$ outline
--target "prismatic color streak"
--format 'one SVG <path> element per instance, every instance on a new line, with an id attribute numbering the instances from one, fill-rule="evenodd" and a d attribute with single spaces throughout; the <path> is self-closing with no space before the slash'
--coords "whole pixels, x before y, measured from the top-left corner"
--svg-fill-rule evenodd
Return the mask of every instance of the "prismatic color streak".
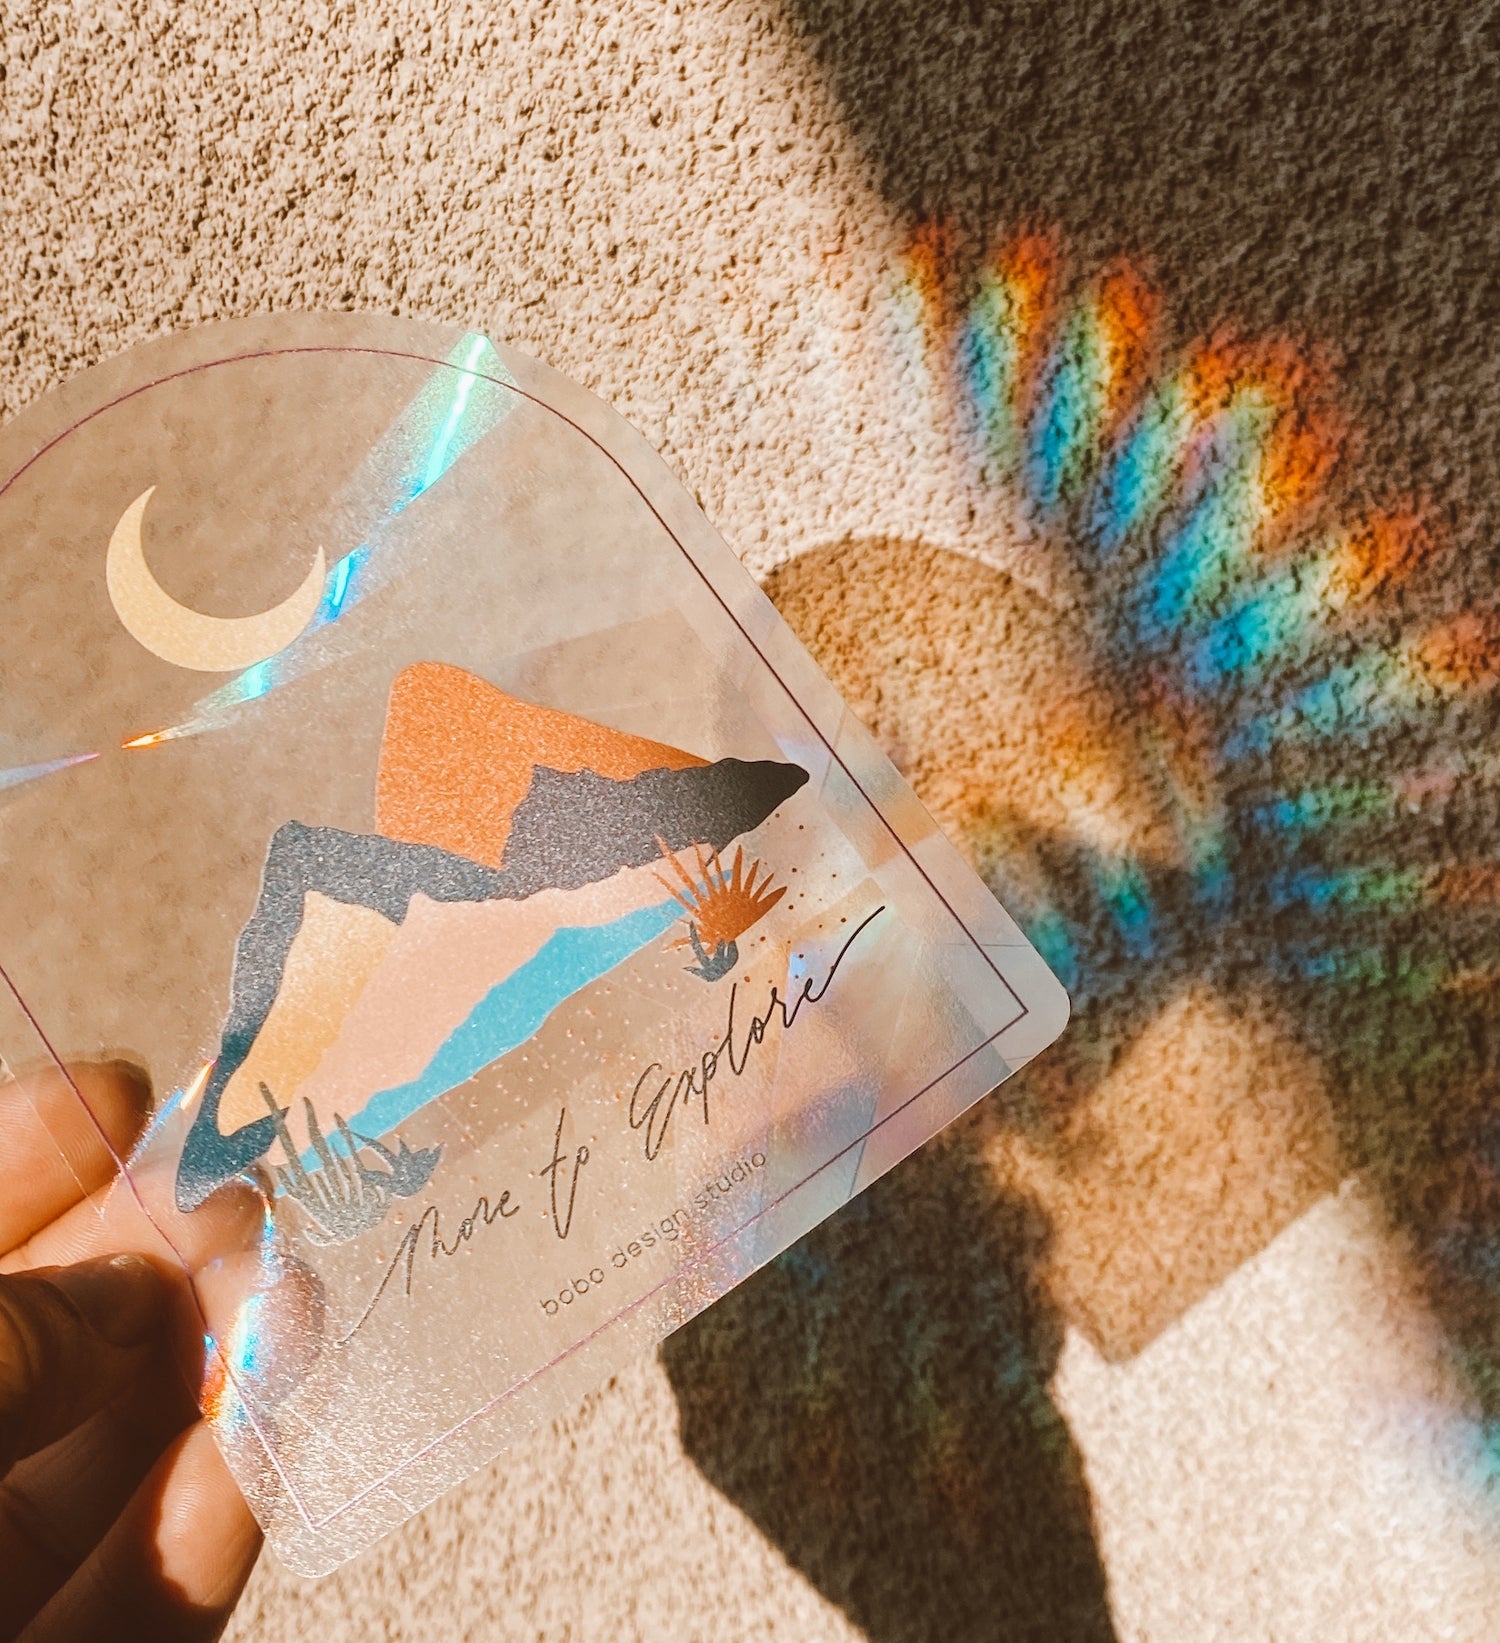
<path id="1" fill-rule="evenodd" d="M 96 752 L 82 752 L 45 761 L 36 762 L 0 769 L 0 794 L 22 787 L 95 759 L 101 756 Z"/>
<path id="2" fill-rule="evenodd" d="M 243 671 L 227 684 L 197 702 L 190 717 L 173 726 L 134 736 L 121 744 L 127 749 L 147 748 L 222 727 L 242 708 L 284 684 L 327 666 L 349 653 L 357 642 L 335 624 L 363 600 L 395 579 L 407 568 L 402 539 L 389 529 L 407 508 L 439 482 L 463 454 L 499 425 L 520 400 L 497 381 L 507 376 L 492 343 L 480 334 L 465 336 L 373 450 L 362 469 L 362 481 L 373 484 L 383 499 L 382 517 L 367 537 L 330 566 L 322 602 L 306 630 L 282 652 Z"/>
<path id="3" fill-rule="evenodd" d="M 238 1390 L 241 1386 L 265 1386 L 275 1365 L 271 1360 L 279 1346 L 278 1331 L 269 1327 L 270 1295 L 280 1277 L 274 1219 L 269 1201 L 263 1211 L 255 1274 L 245 1273 L 246 1295 L 237 1305 L 222 1338 L 204 1334 L 204 1374 L 199 1396 L 200 1406 L 208 1423 L 227 1431 L 244 1419 L 245 1411 Z"/>
<path id="4" fill-rule="evenodd" d="M 1432 565 L 1440 545 L 1409 499 L 1364 518 L 1338 519 L 1328 483 L 1347 441 L 1322 361 L 1295 342 L 1221 332 L 1179 350 L 1166 344 L 1162 298 L 1144 270 L 1120 261 L 1089 277 L 1072 268 L 1056 232 L 1019 232 L 979 254 L 945 223 L 927 223 L 913 234 L 893 295 L 902 381 L 914 395 L 944 398 L 923 423 L 963 429 L 971 481 L 1043 532 L 1089 592 L 1088 621 L 1123 709 L 1138 727 L 1180 839 L 1182 870 L 1198 920 L 1247 923 L 1294 908 L 1303 926 L 1296 941 L 1267 929 L 1268 965 L 1281 974 L 1360 986 L 1400 973 L 1411 990 L 1444 986 L 1442 963 L 1394 965 L 1367 945 L 1348 945 L 1368 914 L 1448 910 L 1481 917 L 1497 909 L 1493 863 L 1386 860 L 1390 845 L 1369 843 L 1370 826 L 1400 817 L 1426 824 L 1441 807 L 1495 786 L 1495 758 L 1443 756 L 1433 741 L 1450 714 L 1483 710 L 1500 675 L 1500 618 L 1488 610 L 1404 623 L 1400 638 L 1387 638 L 1403 590 Z M 1092 846 L 1074 845 L 1070 893 L 1054 890 L 1032 854 L 1007 856 L 1003 838 L 972 841 L 1005 882 L 1029 936 L 1082 999 L 1104 983 L 1103 967 L 1187 939 L 1160 910 L 1159 871 L 1131 858 L 1104 830 Z M 1423 752 L 1390 774 L 1355 771 L 1288 785 L 1286 760 L 1383 747 L 1395 733 Z M 1060 770 L 1106 754 L 1076 741 L 1100 732 L 1067 728 L 1056 750 Z"/>

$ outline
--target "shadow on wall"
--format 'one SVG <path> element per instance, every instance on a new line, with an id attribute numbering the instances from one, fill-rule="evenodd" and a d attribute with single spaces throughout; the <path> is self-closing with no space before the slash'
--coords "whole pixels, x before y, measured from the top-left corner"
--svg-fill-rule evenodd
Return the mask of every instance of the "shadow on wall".
<path id="1" fill-rule="evenodd" d="M 1474 563 L 1424 504 L 1395 495 L 1355 512 L 1337 478 L 1352 446 L 1319 359 L 1291 344 L 1218 334 L 1176 349 L 1153 284 L 1127 263 L 1073 275 L 1054 237 L 1021 234 L 981 257 L 949 228 L 916 234 L 896 296 L 913 320 L 895 333 L 940 392 L 934 419 L 968 448 L 974 492 L 991 494 L 1061 570 L 1075 603 L 1054 610 L 985 568 L 901 544 L 850 543 L 785 567 L 774 592 L 888 746 L 918 748 L 912 779 L 1074 992 L 1076 1024 L 1059 1052 L 1027 1078 L 1033 1112 L 1016 1117 L 1010 1165 L 1055 1215 L 1059 1293 L 1108 1355 L 1132 1353 L 1345 1169 L 1367 1171 L 1416 1252 L 1492 1413 L 1500 1342 L 1491 1285 L 1497 1234 L 1497 997 L 1500 993 L 1500 627 L 1492 581 L 1468 597 Z M 1159 1295 L 1122 1306 L 1121 1265 L 1073 1236 L 1137 1199 L 1130 1239 L 1147 1237 Z M 1217 1178 L 1227 1237 L 1215 1259 L 1191 1222 Z M 1183 1176 L 1177 1214 L 1161 1176 Z"/>
<path id="2" fill-rule="evenodd" d="M 818 63 L 897 221 L 944 220 L 980 239 L 998 222 L 1055 224 L 1088 267 L 1124 251 L 1149 253 L 1170 296 L 1179 342 L 1210 332 L 1229 315 L 1257 334 L 1309 335 L 1337 346 L 1346 399 L 1368 442 L 1349 483 L 1434 491 L 1446 530 L 1487 547 L 1500 536 L 1500 364 L 1493 342 L 1500 311 L 1500 84 L 1495 5 L 1444 0 L 1350 0 L 1336 7 L 1165 4 L 1123 7 L 1074 0 L 781 0 Z"/>
<path id="3" fill-rule="evenodd" d="M 862 538 L 803 555 L 772 574 L 767 590 L 849 701 L 1068 984 L 1076 1008 L 1068 1036 L 963 1125 L 942 1168 L 968 1147 L 966 1212 L 946 1221 L 915 1161 L 879 1190 L 923 1210 L 884 1247 L 885 1216 L 855 1207 L 668 1345 L 690 1453 L 879 1643 L 920 1636 L 945 1604 L 975 1605 L 954 1636 L 1088 1636 L 1099 1611 L 1043 1547 L 1084 1544 L 1089 1508 L 1046 1384 L 1063 1320 L 1113 1360 L 1132 1356 L 1353 1168 L 1375 1182 L 1490 1413 L 1500 1413 L 1500 1059 L 1495 1004 L 1500 988 L 1500 753 L 1494 741 L 1500 631 L 1494 607 L 1465 605 L 1451 540 L 1410 501 L 1350 513 L 1334 481 L 1349 441 L 1318 361 L 1301 349 L 1219 335 L 1173 350 L 1152 282 L 1124 263 L 1077 277 L 1054 236 L 1022 234 L 983 254 L 948 226 L 918 231 L 893 292 L 894 337 L 934 396 L 932 425 L 966 449 L 974 492 L 1062 569 L 1056 605 L 994 568 L 921 543 Z M 961 1421 L 983 1517 L 1023 1552 L 1006 1631 L 982 1629 L 995 1600 L 987 1566 L 964 1563 L 952 1494 L 912 1489 L 915 1461 L 874 1441 L 818 1492 L 787 1483 L 814 1462 L 822 1338 L 840 1341 L 872 1430 L 922 1431 L 930 1378 L 952 1366 L 991 1363 Z M 940 1579 L 920 1553 L 934 1537 L 953 1561 Z M 1059 1515 L 1040 1529 L 1032 1498 Z"/>
<path id="4" fill-rule="evenodd" d="M 665 1343 L 662 1354 L 680 1404 L 683 1444 L 711 1482 L 740 1507 L 804 1574 L 877 1643 L 992 1643 L 996 1639 L 1104 1643 L 1114 1637 L 1079 1456 L 1046 1390 L 1061 1339 L 1055 1317 L 1038 1301 L 1030 1277 L 1044 1232 L 1036 1214 L 1019 1202 L 1000 1202 L 975 1149 L 972 1120 L 963 1120 Z"/>
<path id="5" fill-rule="evenodd" d="M 857 538 L 802 556 L 774 573 L 767 592 L 1070 987 L 1076 1011 L 1064 1043 L 916 1158 L 666 1344 L 690 1455 L 875 1640 L 1110 1635 L 1078 1460 L 1046 1391 L 1064 1321 L 1112 1360 L 1131 1357 L 1353 1168 L 1373 1182 L 1488 1415 L 1500 1418 L 1500 791 L 1495 529 L 1500 523 L 1500 396 L 1493 348 L 1500 216 L 1500 84 L 1486 11 L 1361 0 L 1335 13 L 1219 8 L 787 0 L 911 244 L 891 287 L 890 331 L 924 430 L 964 454 L 977 510 L 1062 571 L 1055 607 L 996 570 L 923 543 Z"/>

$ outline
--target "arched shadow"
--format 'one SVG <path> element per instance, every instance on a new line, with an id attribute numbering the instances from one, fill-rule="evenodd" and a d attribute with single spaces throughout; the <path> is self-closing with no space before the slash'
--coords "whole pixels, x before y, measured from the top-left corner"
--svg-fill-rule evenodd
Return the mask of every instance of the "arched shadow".
<path id="1" fill-rule="evenodd" d="M 1079 1458 L 1047 1392 L 1065 1320 L 1116 1361 L 1133 1356 L 1354 1168 L 1366 1171 L 1427 1269 L 1432 1300 L 1470 1357 L 1475 1386 L 1493 1393 L 1500 1156 L 1491 1109 L 1496 1048 L 1488 997 L 1463 978 L 1493 979 L 1493 898 L 1469 910 L 1426 894 L 1494 835 L 1486 802 L 1412 812 L 1399 789 L 1375 789 L 1357 826 L 1265 825 L 1281 770 L 1178 757 L 1195 736 L 1222 741 L 1245 717 L 1195 718 L 1176 697 L 1140 687 L 1117 646 L 994 568 L 920 543 L 861 538 L 807 553 L 774 572 L 767 589 L 842 692 L 1071 987 L 1075 1017 L 1064 1040 L 938 1141 L 666 1345 L 688 1453 L 871 1638 L 1109 1635 Z M 1436 757 L 1464 712 L 1426 728 L 1416 752 Z M 1358 775 L 1369 748 L 1343 749 L 1321 777 Z M 968 1556 L 975 1543 L 1014 1547 L 1018 1564 Z M 1159 682 L 1162 649 L 1148 645 L 1144 675 Z M 1317 630 L 1311 648 L 1339 650 L 1342 640 Z"/>

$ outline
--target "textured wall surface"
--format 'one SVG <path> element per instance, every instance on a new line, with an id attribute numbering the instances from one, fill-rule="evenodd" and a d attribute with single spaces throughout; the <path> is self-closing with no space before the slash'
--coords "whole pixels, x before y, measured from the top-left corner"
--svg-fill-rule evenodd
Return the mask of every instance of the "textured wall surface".
<path id="1" fill-rule="evenodd" d="M 281 308 L 366 308 L 480 325 L 608 398 L 659 446 L 925 798 L 1067 977 L 1078 1008 L 1065 1047 L 642 1363 L 333 1578 L 308 1587 L 264 1563 L 230 1633 L 235 1639 L 855 1639 L 1487 1639 L 1500 1621 L 1500 1502 L 1490 1436 L 1500 1405 L 1497 991 L 1496 508 L 1500 405 L 1495 342 L 1500 106 L 1494 7 L 1356 1 L 1336 9 L 798 0 L 214 5 L 10 3 L 0 9 L 0 404 L 7 416 L 74 370 L 150 336 L 208 319 Z"/>

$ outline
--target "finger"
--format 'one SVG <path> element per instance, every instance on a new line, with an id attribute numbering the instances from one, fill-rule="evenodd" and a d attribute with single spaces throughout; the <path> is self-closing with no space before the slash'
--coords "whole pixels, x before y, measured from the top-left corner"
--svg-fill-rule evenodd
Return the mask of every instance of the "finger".
<path id="1" fill-rule="evenodd" d="M 79 1202 L 0 1258 L 0 1273 L 29 1271 L 39 1267 L 71 1264 L 108 1251 L 135 1251 L 194 1272 L 224 1253 L 253 1249 L 261 1236 L 265 1201 L 246 1180 L 231 1181 L 200 1208 L 186 1213 L 177 1210 L 170 1194 L 170 1171 L 160 1166 L 132 1170 L 130 1181 L 112 1183 Z"/>
<path id="2" fill-rule="evenodd" d="M 248 1577 L 260 1547 L 260 1532 L 203 1423 L 198 1423 L 173 1442 L 99 1546 L 32 1624 L 26 1643 L 111 1643 L 120 1636 L 121 1616 L 129 1616 L 133 1634 L 161 1643 L 206 1643 L 218 1637 Z"/>
<path id="3" fill-rule="evenodd" d="M 159 1353 L 151 1358 L 126 1395 L 50 1446 L 16 1465 L 0 1485 L 0 1597 L 0 1637 L 14 1637 L 63 1585 L 105 1535 L 170 1442 L 196 1419 L 196 1407 Z"/>
<path id="4" fill-rule="evenodd" d="M 225 1321 L 204 1316 L 201 1295 L 183 1279 L 195 1280 L 258 1249 L 264 1233 L 265 1211 L 262 1197 L 245 1181 L 232 1181 L 199 1209 L 185 1214 L 176 1210 L 170 1196 L 171 1169 L 133 1170 L 130 1183 L 118 1183 L 75 1207 L 0 1261 L 0 1273 L 69 1264 L 114 1251 L 139 1252 L 160 1263 L 173 1282 L 167 1331 L 178 1373 L 197 1392 L 202 1361 L 204 1332 L 223 1334 Z"/>
<path id="5" fill-rule="evenodd" d="M 125 1063 L 73 1064 L 67 1077 L 55 1068 L 0 1085 L 0 1180 L 6 1184 L 0 1199 L 0 1252 L 12 1249 L 94 1190 L 106 1184 L 116 1172 L 116 1157 L 126 1154 L 143 1127 L 150 1105 L 150 1085 L 144 1073 Z"/>
<path id="6" fill-rule="evenodd" d="M 53 1443 L 121 1394 L 142 1365 L 145 1347 L 164 1314 L 168 1287 L 150 1263 L 137 1256 L 125 1256 L 0 1280 L 0 1478 L 21 1458 Z"/>

